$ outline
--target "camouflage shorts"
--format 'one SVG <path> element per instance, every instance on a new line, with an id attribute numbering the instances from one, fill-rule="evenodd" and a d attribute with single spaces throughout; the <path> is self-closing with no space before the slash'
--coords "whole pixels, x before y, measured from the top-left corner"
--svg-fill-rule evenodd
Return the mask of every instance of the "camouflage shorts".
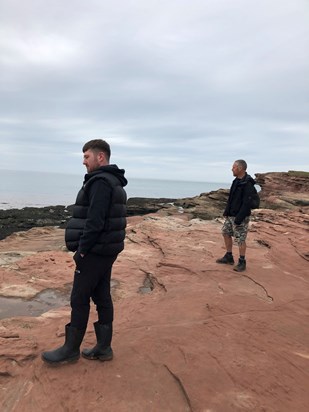
<path id="1" fill-rule="evenodd" d="M 250 219 L 251 218 L 247 217 L 242 221 L 240 225 L 235 225 L 234 220 L 235 222 L 235 217 L 226 217 L 226 219 L 223 225 L 222 229 L 222 233 L 223 235 L 234 236 L 237 243 L 239 245 L 245 242 L 247 236 L 249 223 Z"/>

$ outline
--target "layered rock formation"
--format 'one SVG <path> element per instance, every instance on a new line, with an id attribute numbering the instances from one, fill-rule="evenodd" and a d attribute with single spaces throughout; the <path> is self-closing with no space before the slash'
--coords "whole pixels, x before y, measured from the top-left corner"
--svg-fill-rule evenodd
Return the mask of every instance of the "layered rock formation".
<path id="1" fill-rule="evenodd" d="M 307 212 L 309 211 L 309 172 L 290 171 L 285 173 L 281 172 L 262 173 L 256 174 L 256 181 L 261 187 L 261 197 L 265 207 L 269 207 L 279 209 L 300 209 Z"/>

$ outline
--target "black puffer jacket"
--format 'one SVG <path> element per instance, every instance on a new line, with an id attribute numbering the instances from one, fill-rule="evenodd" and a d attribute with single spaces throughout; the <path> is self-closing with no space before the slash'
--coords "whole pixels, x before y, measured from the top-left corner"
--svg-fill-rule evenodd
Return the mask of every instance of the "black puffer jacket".
<path id="1" fill-rule="evenodd" d="M 236 178 L 233 181 L 230 189 L 228 201 L 223 216 L 235 216 L 235 224 L 240 224 L 244 219 L 246 217 L 251 215 L 251 197 L 253 193 L 254 189 L 255 181 L 250 175 L 246 174 L 242 179 Z"/>
<path id="2" fill-rule="evenodd" d="M 98 170 L 85 175 L 84 185 L 79 192 L 73 210 L 72 218 L 69 220 L 65 234 L 66 247 L 71 251 L 77 251 L 82 254 L 93 253 L 106 256 L 115 255 L 119 254 L 123 250 L 124 246 L 126 220 L 126 202 L 127 198 L 126 193 L 123 187 L 128 183 L 124 175 L 124 170 L 120 169 L 115 165 L 101 166 Z"/>

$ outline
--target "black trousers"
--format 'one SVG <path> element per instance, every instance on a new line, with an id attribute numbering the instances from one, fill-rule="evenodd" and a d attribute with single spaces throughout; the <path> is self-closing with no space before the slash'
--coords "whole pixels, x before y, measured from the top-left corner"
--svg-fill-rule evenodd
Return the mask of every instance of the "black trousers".
<path id="1" fill-rule="evenodd" d="M 102 256 L 94 254 L 87 254 L 83 259 L 79 255 L 76 260 L 76 268 L 74 274 L 74 278 L 70 301 L 71 305 L 71 326 L 81 330 L 86 329 L 89 317 L 90 309 L 90 300 L 91 298 L 96 306 L 98 314 L 98 321 L 103 324 L 113 322 L 113 314 L 114 316 L 113 304 L 110 291 L 110 286 L 112 266 L 118 256 Z"/>

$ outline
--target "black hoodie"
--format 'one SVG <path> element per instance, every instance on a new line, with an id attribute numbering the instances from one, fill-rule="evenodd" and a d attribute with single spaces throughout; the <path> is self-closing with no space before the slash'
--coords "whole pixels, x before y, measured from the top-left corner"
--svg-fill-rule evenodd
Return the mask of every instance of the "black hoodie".
<path id="1" fill-rule="evenodd" d="M 67 248 L 72 251 L 77 251 L 82 254 L 93 253 L 101 255 L 116 255 L 122 251 L 124 247 L 124 243 L 126 222 L 126 193 L 123 188 L 127 183 L 123 169 L 119 169 L 116 165 L 101 166 L 98 170 L 85 175 L 83 186 L 78 193 L 72 216 L 68 223 L 66 230 L 65 237 Z"/>
<path id="2" fill-rule="evenodd" d="M 230 190 L 228 201 L 224 212 L 224 216 L 235 216 L 235 224 L 240 224 L 244 219 L 246 217 L 251 215 L 251 197 L 254 191 L 254 186 L 256 183 L 252 177 L 246 173 L 244 177 L 240 179 L 239 178 L 235 178 L 232 183 Z"/>

